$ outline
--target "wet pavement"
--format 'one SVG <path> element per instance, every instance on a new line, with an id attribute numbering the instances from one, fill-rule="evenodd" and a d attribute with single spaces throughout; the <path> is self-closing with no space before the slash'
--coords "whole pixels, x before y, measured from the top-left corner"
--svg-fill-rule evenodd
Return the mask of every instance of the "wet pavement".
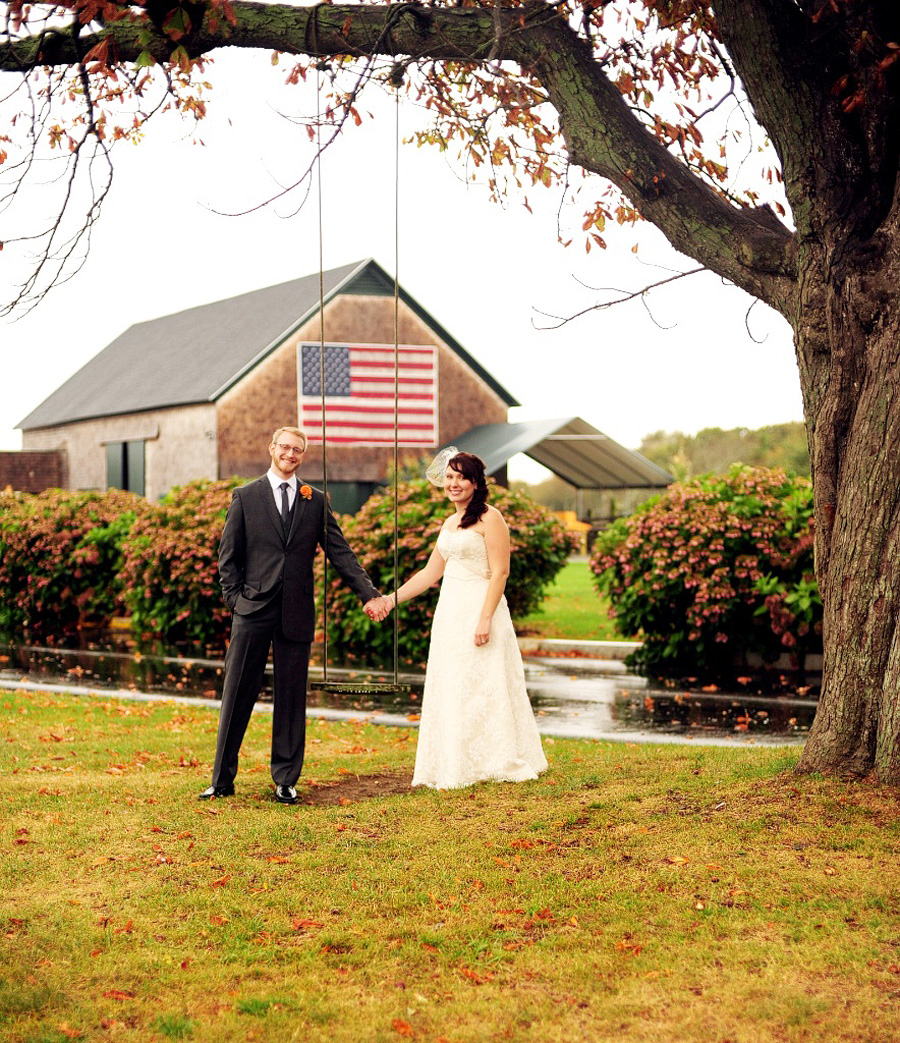
<path id="1" fill-rule="evenodd" d="M 804 742 L 815 712 L 815 699 L 780 696 L 776 697 L 661 687 L 628 672 L 622 660 L 633 646 L 626 643 L 548 643 L 552 648 L 523 641 L 527 686 L 541 733 L 550 736 L 587 738 L 634 742 L 729 745 L 795 745 Z M 33 646 L 0 646 L 0 688 L 69 691 L 76 694 L 151 700 L 177 699 L 216 707 L 223 669 L 222 660 L 143 654 L 126 649 L 94 648 L 67 650 Z M 404 695 L 360 694 L 336 696 L 310 692 L 308 715 L 331 719 L 368 719 L 386 725 L 415 726 L 420 706 L 422 675 L 406 673 L 398 678 L 412 689 Z M 385 675 L 329 668 L 328 679 L 363 686 L 367 680 L 386 681 Z M 264 690 L 260 710 L 271 709 L 270 692 Z M 321 667 L 310 667 L 312 681 L 322 678 Z"/>

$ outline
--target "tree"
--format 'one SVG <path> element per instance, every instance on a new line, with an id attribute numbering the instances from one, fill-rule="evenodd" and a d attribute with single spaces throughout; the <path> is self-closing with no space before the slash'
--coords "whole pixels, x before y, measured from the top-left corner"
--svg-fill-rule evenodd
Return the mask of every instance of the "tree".
<path id="1" fill-rule="evenodd" d="M 196 115 L 203 105 L 186 87 L 202 58 L 221 45 L 255 48 L 298 56 L 289 75 L 298 80 L 317 62 L 330 78 L 351 67 L 356 78 L 329 102 L 334 129 L 357 117 L 356 100 L 363 83 L 380 76 L 406 84 L 433 117 L 419 138 L 445 148 L 458 143 L 498 196 L 515 184 L 577 184 L 586 201 L 585 234 L 598 247 L 606 220 L 647 219 L 680 251 L 779 311 L 794 328 L 815 494 L 816 572 L 824 603 L 825 666 L 820 706 L 800 764 L 801 770 L 876 774 L 885 782 L 900 783 L 900 639 L 896 575 L 900 559 L 900 492 L 895 463 L 900 434 L 896 356 L 900 317 L 895 301 L 900 265 L 899 129 L 900 5 L 878 0 L 581 0 L 479 3 L 324 4 L 308 8 L 224 0 L 201 3 L 147 0 L 145 8 L 104 0 L 64 0 L 43 4 L 13 0 L 0 47 L 0 69 L 21 75 L 43 134 L 67 151 L 71 170 L 87 153 L 106 159 L 110 140 L 140 133 L 154 83 Z M 767 134 L 774 155 L 771 169 L 747 184 L 745 160 L 757 153 L 752 139 L 741 154 L 723 114 L 726 98 Z M 129 90 L 140 99 L 131 124 L 115 117 Z M 48 114 L 56 96 L 76 114 L 65 127 Z M 29 161 L 16 151 L 10 160 L 24 176 Z M 781 178 L 789 219 L 773 188 Z"/>

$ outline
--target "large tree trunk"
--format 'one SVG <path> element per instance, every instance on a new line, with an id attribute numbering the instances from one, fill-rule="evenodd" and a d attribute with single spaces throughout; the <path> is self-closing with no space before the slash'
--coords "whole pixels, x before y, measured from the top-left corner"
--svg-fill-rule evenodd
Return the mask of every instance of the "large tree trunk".
<path id="1" fill-rule="evenodd" d="M 819 708 L 798 769 L 864 775 L 874 770 L 882 783 L 900 784 L 900 636 L 897 625 L 900 614 L 900 410 L 897 381 L 900 352 L 900 320 L 895 303 L 900 280 L 900 248 L 896 203 L 890 218 L 875 237 L 862 246 L 831 248 L 801 267 L 805 289 L 803 314 L 797 328 L 798 353 L 809 435 L 816 504 L 816 571 L 824 606 L 824 673 Z"/>

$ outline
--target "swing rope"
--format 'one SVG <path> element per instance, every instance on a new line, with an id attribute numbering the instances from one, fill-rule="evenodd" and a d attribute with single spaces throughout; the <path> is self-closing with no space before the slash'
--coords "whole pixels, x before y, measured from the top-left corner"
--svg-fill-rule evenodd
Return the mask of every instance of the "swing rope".
<path id="1" fill-rule="evenodd" d="M 321 69 L 317 67 L 316 74 L 316 165 L 317 187 L 319 324 L 319 367 L 321 414 L 323 506 L 323 682 L 328 684 L 328 498 L 327 455 L 325 450 L 327 439 L 325 389 L 325 349 L 324 302 L 323 211 L 321 161 Z"/>
<path id="2" fill-rule="evenodd" d="M 399 625 L 397 595 L 399 568 L 399 489 L 399 235 L 399 85 L 395 83 L 394 175 L 394 265 L 395 269 L 393 299 L 394 355 L 393 491 L 393 578 L 394 582 L 393 645 L 393 673 L 391 683 L 363 682 L 328 682 L 328 500 L 325 365 L 323 215 L 321 161 L 321 70 L 317 68 L 316 92 L 317 106 L 316 141 L 316 166 L 318 209 L 319 289 L 319 369 L 322 436 L 323 532 L 323 681 L 309 683 L 309 689 L 338 694 L 402 694 L 410 692 L 410 686 L 399 682 Z"/>
<path id="3" fill-rule="evenodd" d="M 398 492 L 399 478 L 399 206 L 399 145 L 400 141 L 399 122 L 399 85 L 395 84 L 394 183 L 394 337 L 394 428 L 393 451 L 393 524 L 393 576 L 394 586 L 393 599 L 394 603 L 393 618 L 393 684 L 399 688 L 398 664 L 399 660 L 399 616 L 397 595 L 399 568 L 398 552 L 399 538 L 399 496 Z"/>

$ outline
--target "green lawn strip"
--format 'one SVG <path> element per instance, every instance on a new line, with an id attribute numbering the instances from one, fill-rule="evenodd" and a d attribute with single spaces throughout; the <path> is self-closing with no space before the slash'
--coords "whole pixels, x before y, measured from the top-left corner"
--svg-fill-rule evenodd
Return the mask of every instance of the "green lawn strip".
<path id="1" fill-rule="evenodd" d="M 200 804 L 195 795 L 208 783 L 217 714 L 202 708 L 3 691 L 0 765 L 2 938 L 0 953 L 0 1040 L 28 1043 L 68 1040 L 331 1041 L 615 1040 L 620 1041 L 889 1041 L 900 1031 L 900 914 L 896 793 L 866 784 L 794 777 L 796 750 L 652 746 L 546 739 L 550 771 L 534 784 L 481 786 L 457 792 L 404 791 L 392 796 L 292 808 L 275 804 L 268 775 L 269 716 L 255 715 L 248 732 L 235 798 Z M 357 723 L 311 722 L 301 793 L 313 796 L 370 774 L 411 772 L 416 732 Z"/>
<path id="2" fill-rule="evenodd" d="M 600 596 L 593 585 L 588 563 L 584 561 L 568 561 L 549 587 L 538 611 L 515 621 L 518 632 L 531 636 L 555 639 L 586 640 L 622 640 L 614 620 L 610 619 L 608 599 Z"/>

